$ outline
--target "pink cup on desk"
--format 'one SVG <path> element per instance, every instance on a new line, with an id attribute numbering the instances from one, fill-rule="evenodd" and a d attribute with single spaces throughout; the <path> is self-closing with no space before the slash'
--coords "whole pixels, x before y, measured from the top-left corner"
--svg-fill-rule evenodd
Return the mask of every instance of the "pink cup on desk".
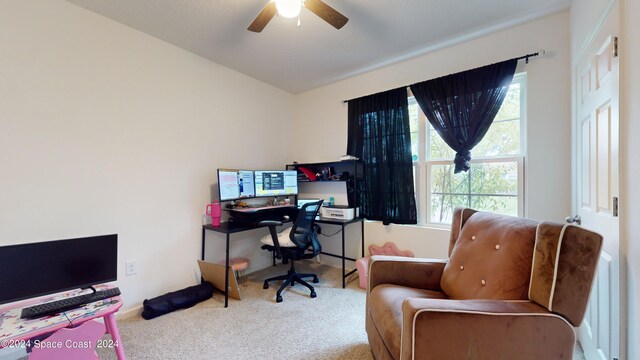
<path id="1" fill-rule="evenodd" d="M 206 214 L 210 216 L 211 218 L 211 225 L 214 226 L 220 226 L 221 210 L 221 206 L 219 202 L 215 200 L 212 204 L 208 204 L 206 208 Z"/>

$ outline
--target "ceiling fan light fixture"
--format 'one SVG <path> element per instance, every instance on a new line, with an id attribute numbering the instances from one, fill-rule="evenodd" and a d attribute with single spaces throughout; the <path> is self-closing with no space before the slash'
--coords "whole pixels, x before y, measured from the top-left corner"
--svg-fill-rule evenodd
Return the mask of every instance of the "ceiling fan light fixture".
<path id="1" fill-rule="evenodd" d="M 274 0 L 278 14 L 279 15 L 286 18 L 293 18 L 297 17 L 300 13 L 302 5 L 302 0 Z"/>
<path id="2" fill-rule="evenodd" d="M 349 19 L 325 3 L 321 0 L 268 0 L 267 4 L 249 26 L 247 30 L 258 33 L 262 32 L 265 27 L 276 14 L 288 18 L 293 18 L 298 17 L 298 26 L 300 26 L 300 20 L 299 15 L 303 6 L 310 11 L 335 28 L 340 29 L 347 23 Z"/>

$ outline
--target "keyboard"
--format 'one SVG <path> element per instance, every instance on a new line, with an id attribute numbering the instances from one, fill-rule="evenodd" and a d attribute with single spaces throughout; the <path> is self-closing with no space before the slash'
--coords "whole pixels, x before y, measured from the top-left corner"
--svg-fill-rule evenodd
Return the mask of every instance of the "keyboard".
<path id="1" fill-rule="evenodd" d="M 121 293 L 118 287 L 114 287 L 105 290 L 97 291 L 96 292 L 63 299 L 51 302 L 36 305 L 22 309 L 21 318 L 32 319 L 55 314 L 80 307 L 86 304 L 120 295 Z"/>

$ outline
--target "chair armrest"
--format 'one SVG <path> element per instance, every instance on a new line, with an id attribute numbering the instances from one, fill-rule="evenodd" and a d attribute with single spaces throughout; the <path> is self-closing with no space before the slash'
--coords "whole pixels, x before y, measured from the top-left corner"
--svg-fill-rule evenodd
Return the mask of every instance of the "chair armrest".
<path id="1" fill-rule="evenodd" d="M 275 227 L 283 225 L 282 221 L 270 220 L 264 220 L 257 223 L 257 225 L 262 226 L 268 226 L 270 234 L 272 238 L 273 244 L 273 250 L 271 250 L 269 245 L 264 245 L 260 248 L 269 250 L 274 251 L 274 254 L 277 259 L 282 259 L 282 254 L 280 245 L 278 239 L 278 234 Z"/>
<path id="2" fill-rule="evenodd" d="M 283 225 L 283 222 L 275 220 L 265 220 L 258 222 L 257 225 L 262 226 L 279 226 Z"/>
<path id="3" fill-rule="evenodd" d="M 415 258 L 379 255 L 373 255 L 370 260 L 368 276 L 369 280 L 368 293 L 379 284 L 391 284 L 416 288 L 440 291 L 440 279 L 447 260 L 439 259 Z"/>
<path id="4" fill-rule="evenodd" d="M 403 318 L 401 345 L 401 359 L 408 359 L 433 359 L 447 358 L 508 359 L 518 358 L 535 359 L 547 359 L 572 358 L 575 335 L 572 325 L 561 316 L 550 312 L 535 303 L 525 300 L 504 301 L 500 300 L 465 300 L 406 298 L 402 304 Z"/>

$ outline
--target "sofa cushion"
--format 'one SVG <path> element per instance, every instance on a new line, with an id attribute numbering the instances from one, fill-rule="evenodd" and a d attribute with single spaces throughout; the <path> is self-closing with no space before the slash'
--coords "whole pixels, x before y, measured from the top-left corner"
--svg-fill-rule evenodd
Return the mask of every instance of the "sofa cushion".
<path id="1" fill-rule="evenodd" d="M 527 299 L 537 222 L 531 220 L 489 213 L 478 212 L 471 215 L 465 222 L 453 247 L 449 262 L 445 266 L 441 280 L 441 288 L 450 298 L 459 299 L 501 299 L 506 300 Z"/>
<path id="2" fill-rule="evenodd" d="M 389 351 L 395 358 L 399 358 L 400 351 L 402 322 L 402 307 L 403 301 L 407 298 L 427 298 L 442 299 L 447 297 L 443 292 L 386 284 L 382 284 L 375 287 L 368 296 L 368 302 L 369 315 L 373 322 L 375 327 L 383 341 Z"/>

